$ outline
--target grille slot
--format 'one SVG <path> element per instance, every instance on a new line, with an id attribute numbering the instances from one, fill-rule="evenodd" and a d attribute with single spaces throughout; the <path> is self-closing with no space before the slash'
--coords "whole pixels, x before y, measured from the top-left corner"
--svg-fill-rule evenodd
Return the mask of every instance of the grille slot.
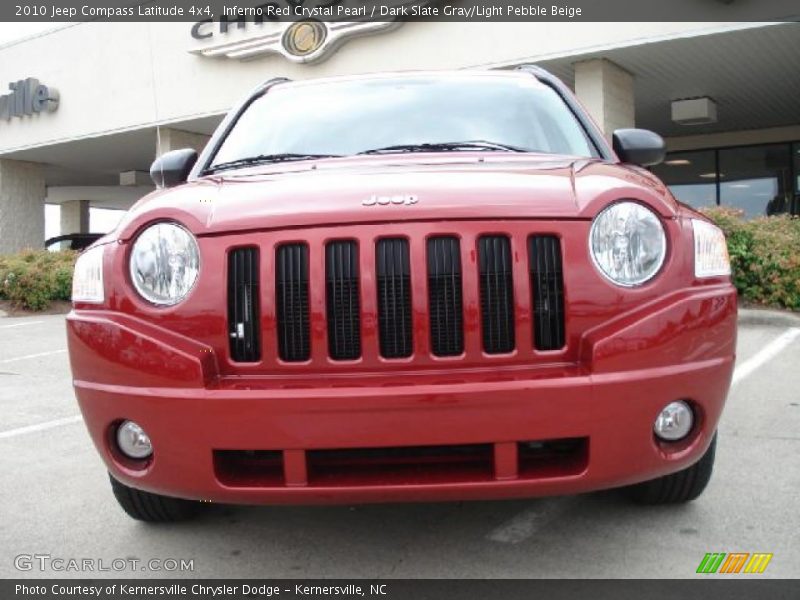
<path id="1" fill-rule="evenodd" d="M 464 352 L 462 281 L 461 261 L 459 240 L 454 237 L 434 237 L 427 240 L 427 252 L 430 331 L 433 355 L 442 356 L 457 356 Z"/>
<path id="2" fill-rule="evenodd" d="M 254 247 L 232 249 L 228 255 L 228 317 L 231 360 L 238 362 L 258 362 L 261 357 L 259 314 L 260 295 L 259 286 L 259 250 Z"/>
<path id="3" fill-rule="evenodd" d="M 361 354 L 358 255 L 358 249 L 355 241 L 335 241 L 326 245 L 326 298 L 329 356 L 336 360 L 350 360 L 359 358 Z"/>
<path id="4" fill-rule="evenodd" d="M 286 362 L 300 362 L 309 360 L 310 356 L 309 296 L 308 271 L 309 266 L 308 255 L 308 246 L 304 244 L 288 244 L 278 247 L 276 255 L 276 291 L 278 342 L 279 357 Z"/>
<path id="5" fill-rule="evenodd" d="M 378 241 L 376 248 L 376 264 L 379 337 L 381 355 L 386 358 L 400 358 L 409 357 L 412 353 L 412 317 L 409 245 L 407 240 L 402 238 L 386 238 Z"/>
<path id="6" fill-rule="evenodd" d="M 482 320 L 483 350 L 488 354 L 509 353 L 515 348 L 515 330 L 513 296 L 513 284 L 510 242 L 506 236 L 484 236 L 479 239 L 478 246 L 479 253 L 480 297 Z"/>
<path id="7" fill-rule="evenodd" d="M 529 241 L 529 264 L 534 311 L 533 329 L 535 348 L 539 350 L 554 350 L 562 348 L 565 342 L 564 292 L 561 248 L 559 239 L 555 236 L 530 236 Z"/>

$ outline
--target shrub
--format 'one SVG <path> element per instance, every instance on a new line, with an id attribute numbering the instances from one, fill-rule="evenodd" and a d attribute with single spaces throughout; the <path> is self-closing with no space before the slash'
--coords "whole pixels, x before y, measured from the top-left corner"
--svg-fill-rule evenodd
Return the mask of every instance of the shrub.
<path id="1" fill-rule="evenodd" d="M 725 231 L 731 260 L 734 283 L 743 299 L 756 304 L 800 310 L 800 218 L 784 215 L 763 217 L 747 221 L 742 218 L 742 212 L 727 208 L 710 208 L 702 211 Z"/>
<path id="2" fill-rule="evenodd" d="M 43 250 L 28 250 L 12 255 L 0 256 L 0 299 L 9 300 L 14 307 L 36 311 L 45 310 L 56 300 L 70 300 L 73 268 L 77 253 L 69 250 L 54 252 Z"/>

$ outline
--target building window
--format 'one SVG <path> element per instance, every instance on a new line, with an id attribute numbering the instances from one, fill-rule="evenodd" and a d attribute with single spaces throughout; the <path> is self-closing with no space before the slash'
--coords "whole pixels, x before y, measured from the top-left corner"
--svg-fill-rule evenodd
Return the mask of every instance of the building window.
<path id="1" fill-rule="evenodd" d="M 747 218 L 784 213 L 790 211 L 792 194 L 790 144 L 772 144 L 768 145 L 723 149 L 719 150 L 719 171 L 720 205 L 729 206 L 743 210 Z"/>
<path id="2" fill-rule="evenodd" d="M 795 214 L 800 213 L 800 143 L 780 143 L 683 152 L 669 153 L 665 161 L 652 170 L 668 185 L 677 199 L 696 208 L 701 208 L 715 205 L 728 206 L 742 210 L 747 218 L 791 212 Z"/>
<path id="3" fill-rule="evenodd" d="M 716 153 L 713 149 L 705 151 L 677 152 L 669 154 L 663 163 L 654 167 L 653 171 L 667 184 L 677 199 L 693 207 L 698 208 L 713 206 L 717 204 L 716 172 Z"/>

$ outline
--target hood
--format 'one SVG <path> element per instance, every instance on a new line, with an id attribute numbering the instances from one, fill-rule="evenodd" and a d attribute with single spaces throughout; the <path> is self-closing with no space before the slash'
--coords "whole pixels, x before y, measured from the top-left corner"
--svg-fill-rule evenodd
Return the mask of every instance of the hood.
<path id="1" fill-rule="evenodd" d="M 143 198 L 129 212 L 117 232 L 120 239 L 130 238 L 141 226 L 153 220 L 172 219 L 181 222 L 198 236 L 240 231 L 404 221 L 478 219 L 589 219 L 610 202 L 627 197 L 644 202 L 666 217 L 674 217 L 677 206 L 663 184 L 646 170 L 594 160 L 546 156 L 495 154 L 485 153 L 425 154 L 359 157 L 289 163 L 232 171 L 220 176 L 208 176 L 169 190 L 160 190 Z"/>

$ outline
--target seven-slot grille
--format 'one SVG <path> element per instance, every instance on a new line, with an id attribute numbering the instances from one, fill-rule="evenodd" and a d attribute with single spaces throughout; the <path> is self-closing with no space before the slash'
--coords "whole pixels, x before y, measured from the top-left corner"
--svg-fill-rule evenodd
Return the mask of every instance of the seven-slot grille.
<path id="1" fill-rule="evenodd" d="M 377 333 L 377 348 L 367 345 L 369 352 L 379 352 L 384 359 L 402 359 L 412 357 L 415 345 L 412 282 L 415 270 L 422 268 L 427 287 L 426 305 L 430 354 L 439 357 L 459 357 L 465 352 L 464 260 L 469 260 L 476 271 L 468 281 L 478 295 L 482 348 L 485 354 L 506 354 L 527 349 L 517 347 L 520 342 L 538 351 L 560 350 L 566 345 L 563 274 L 560 239 L 555 235 L 537 235 L 527 237 L 527 259 L 533 340 L 520 327 L 515 294 L 522 293 L 522 281 L 515 282 L 514 262 L 522 261 L 508 235 L 484 235 L 476 239 L 474 248 L 462 248 L 462 240 L 455 236 L 430 236 L 424 243 L 425 258 L 412 264 L 409 240 L 403 237 L 379 238 L 369 250 L 354 240 L 330 240 L 324 246 L 324 281 L 311 280 L 311 273 L 323 273 L 310 268 L 313 255 L 306 243 L 288 243 L 275 246 L 275 290 L 259 288 L 259 249 L 249 247 L 232 249 L 229 255 L 228 300 L 231 360 L 238 362 L 261 361 L 259 307 L 263 294 L 275 294 L 275 321 L 278 358 L 284 362 L 305 362 L 312 358 L 310 286 L 324 285 L 325 319 L 328 358 L 335 361 L 356 360 L 362 357 L 362 303 L 368 302 L 367 328 Z M 362 290 L 362 278 L 366 276 L 373 287 Z"/>

